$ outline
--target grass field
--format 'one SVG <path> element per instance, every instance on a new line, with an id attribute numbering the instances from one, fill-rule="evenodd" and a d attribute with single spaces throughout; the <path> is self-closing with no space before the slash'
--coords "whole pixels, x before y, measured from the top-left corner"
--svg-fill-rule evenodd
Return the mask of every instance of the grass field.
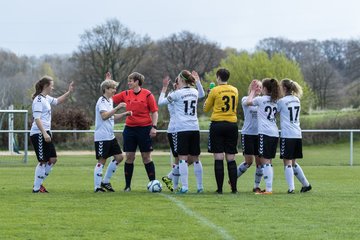
<path id="1" fill-rule="evenodd" d="M 359 143 L 354 146 L 356 150 L 357 164 L 351 167 L 339 164 L 337 159 L 348 157 L 348 145 L 313 147 L 306 148 L 303 168 L 314 190 L 304 194 L 297 193 L 302 186 L 296 181 L 297 194 L 291 195 L 286 194 L 287 188 L 280 160 L 276 159 L 274 163 L 274 194 L 270 196 L 253 195 L 252 191 L 254 168 L 249 169 L 238 181 L 239 194 L 232 195 L 226 185 L 224 195 L 214 195 L 215 183 L 213 171 L 213 159 L 209 156 L 203 156 L 205 194 L 197 194 L 194 175 L 190 166 L 190 193 L 186 195 L 175 195 L 165 189 L 159 194 L 146 192 L 146 186 L 148 181 L 141 160 L 137 158 L 134 172 L 132 192 L 123 192 L 124 185 L 123 164 L 119 168 L 112 180 L 116 193 L 93 194 L 93 170 L 95 163 L 94 156 L 60 156 L 58 163 L 45 183 L 51 194 L 32 194 L 31 190 L 36 160 L 31 156 L 28 164 L 0 164 L 1 197 L 0 212 L 0 239 L 216 239 L 359 239 L 360 214 L 359 157 Z M 170 168 L 168 156 L 154 156 L 158 179 L 167 174 Z M 343 155 L 335 154 L 342 149 Z"/>

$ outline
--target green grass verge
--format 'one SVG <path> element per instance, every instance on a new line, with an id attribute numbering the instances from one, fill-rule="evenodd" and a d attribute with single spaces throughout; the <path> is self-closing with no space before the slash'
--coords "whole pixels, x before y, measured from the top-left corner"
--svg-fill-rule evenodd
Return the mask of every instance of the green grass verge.
<path id="1" fill-rule="evenodd" d="M 311 193 L 299 194 L 300 184 L 296 181 L 297 194 L 293 195 L 286 194 L 287 187 L 279 158 L 274 161 L 274 194 L 270 196 L 261 196 L 252 194 L 254 168 L 249 169 L 238 181 L 239 195 L 229 194 L 230 190 L 225 186 L 223 195 L 214 195 L 215 183 L 213 171 L 213 159 L 209 156 L 203 156 L 205 194 L 196 194 L 196 187 L 192 166 L 189 170 L 190 193 L 182 196 L 172 194 L 166 188 L 160 195 L 146 192 L 147 177 L 141 161 L 137 156 L 133 180 L 132 192 L 126 193 L 122 191 L 124 187 L 123 163 L 119 168 L 111 182 L 117 191 L 113 193 L 93 194 L 93 170 L 95 163 L 94 156 L 60 156 L 57 165 L 45 183 L 51 194 L 32 194 L 31 190 L 36 160 L 32 157 L 27 165 L 19 164 L 0 164 L 1 186 L 0 225 L 1 239 L 182 239 L 344 239 L 358 239 L 360 186 L 359 185 L 360 166 L 323 166 L 307 164 L 315 159 L 320 162 L 329 160 L 327 155 L 335 157 L 333 151 L 334 147 L 323 148 L 306 148 L 305 154 L 310 159 L 304 158 L 303 168 L 313 187 Z M 170 170 L 169 158 L 165 156 L 154 156 L 158 180 Z M 238 162 L 242 161 L 240 155 Z"/>

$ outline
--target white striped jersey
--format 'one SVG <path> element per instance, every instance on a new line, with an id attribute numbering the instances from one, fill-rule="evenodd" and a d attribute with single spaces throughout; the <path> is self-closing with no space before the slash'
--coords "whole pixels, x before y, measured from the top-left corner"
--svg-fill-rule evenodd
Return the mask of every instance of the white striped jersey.
<path id="1" fill-rule="evenodd" d="M 271 100 L 270 96 L 266 95 L 264 96 L 259 96 L 254 98 L 253 100 L 253 104 L 254 106 L 258 106 L 257 112 L 258 120 L 258 133 L 273 137 L 279 137 L 279 132 L 276 123 L 277 103 L 271 101 Z"/>
<path id="2" fill-rule="evenodd" d="M 247 96 L 244 96 L 241 101 L 242 106 L 244 114 L 244 121 L 243 126 L 241 132 L 242 134 L 251 135 L 258 135 L 258 128 L 257 109 L 259 107 L 255 106 L 249 106 L 246 104 Z"/>
<path id="3" fill-rule="evenodd" d="M 46 97 L 40 94 L 35 97 L 33 101 L 32 106 L 33 121 L 32 126 L 30 132 L 30 136 L 41 133 L 41 132 L 36 123 L 35 124 L 35 119 L 40 119 L 44 128 L 44 130 L 48 131 L 51 130 L 51 105 L 57 105 L 57 99 L 52 97 L 48 95 Z"/>
<path id="4" fill-rule="evenodd" d="M 96 104 L 95 111 L 95 126 L 94 141 L 107 141 L 111 140 L 115 138 L 114 131 L 114 115 L 109 118 L 105 120 L 103 120 L 101 116 L 101 112 L 107 112 L 112 110 L 113 108 L 113 102 L 112 98 L 108 99 L 104 96 L 101 96 L 98 100 Z"/>
<path id="5" fill-rule="evenodd" d="M 169 122 L 167 132 L 170 133 L 175 133 L 176 131 L 175 124 L 176 126 L 175 116 L 175 112 L 174 103 L 169 103 L 167 105 L 169 113 Z M 200 99 L 204 97 L 205 95 L 205 93 L 200 81 L 196 81 L 196 86 L 198 90 L 198 98 Z M 165 97 L 165 93 L 161 93 L 159 99 L 164 99 Z M 158 104 L 159 106 L 165 104 L 158 101 Z"/>
<path id="6" fill-rule="evenodd" d="M 199 130 L 199 125 L 197 115 L 198 92 L 196 89 L 188 87 L 184 87 L 168 94 L 168 95 L 165 99 L 165 94 L 162 93 L 159 98 L 158 103 L 160 105 L 169 104 L 173 104 L 174 112 L 172 116 L 174 116 L 173 120 L 174 120 L 175 127 L 174 132 L 191 131 L 195 131 Z"/>
<path id="7" fill-rule="evenodd" d="M 300 101 L 297 97 L 292 95 L 289 95 L 282 98 L 278 101 L 278 110 L 280 113 L 281 138 L 302 138 L 302 135 L 300 125 L 300 114 L 301 108 Z"/>

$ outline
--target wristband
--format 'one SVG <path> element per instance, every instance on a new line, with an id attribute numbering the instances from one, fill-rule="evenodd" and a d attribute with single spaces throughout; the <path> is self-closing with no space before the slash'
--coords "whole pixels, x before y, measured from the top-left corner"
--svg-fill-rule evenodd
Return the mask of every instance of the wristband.
<path id="1" fill-rule="evenodd" d="M 157 126 L 156 125 L 152 125 L 153 128 L 157 130 Z"/>

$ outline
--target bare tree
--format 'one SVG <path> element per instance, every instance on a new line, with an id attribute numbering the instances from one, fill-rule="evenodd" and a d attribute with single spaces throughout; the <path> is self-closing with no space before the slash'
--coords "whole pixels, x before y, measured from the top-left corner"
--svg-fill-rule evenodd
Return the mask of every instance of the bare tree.
<path id="1" fill-rule="evenodd" d="M 126 89 L 127 78 L 128 74 L 132 72 L 139 63 L 146 52 L 150 42 L 149 37 L 140 37 L 121 24 L 117 19 L 107 20 L 105 24 L 97 26 L 81 35 L 81 43 L 77 51 L 73 55 L 72 60 L 76 65 L 76 71 L 77 85 L 82 97 L 77 99 L 88 107 L 94 107 L 95 101 L 82 101 L 82 99 L 95 99 L 100 95 L 99 85 L 104 78 L 106 72 L 111 71 L 114 80 L 120 81 L 119 89 Z"/>
<path id="2" fill-rule="evenodd" d="M 221 60 L 225 56 L 225 52 L 215 43 L 210 42 L 206 39 L 187 31 L 184 31 L 177 34 L 173 34 L 167 38 L 159 41 L 156 46 L 157 56 L 161 65 L 160 67 L 164 73 L 168 74 L 172 77 L 176 76 L 182 69 L 196 70 L 199 73 L 200 77 L 204 77 L 205 73 L 210 71 L 214 68 L 218 66 Z"/>

